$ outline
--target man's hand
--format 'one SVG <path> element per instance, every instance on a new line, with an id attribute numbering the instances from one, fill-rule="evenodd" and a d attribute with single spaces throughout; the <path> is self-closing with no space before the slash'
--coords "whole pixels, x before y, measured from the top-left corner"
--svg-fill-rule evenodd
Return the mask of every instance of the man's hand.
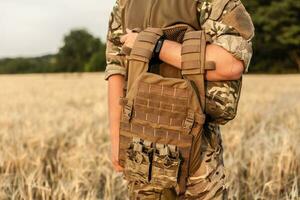
<path id="1" fill-rule="evenodd" d="M 132 32 L 132 30 L 128 29 L 126 29 L 127 34 L 124 35 L 120 37 L 120 41 L 124 44 L 123 45 L 129 48 L 132 48 L 137 37 L 138 33 Z"/>

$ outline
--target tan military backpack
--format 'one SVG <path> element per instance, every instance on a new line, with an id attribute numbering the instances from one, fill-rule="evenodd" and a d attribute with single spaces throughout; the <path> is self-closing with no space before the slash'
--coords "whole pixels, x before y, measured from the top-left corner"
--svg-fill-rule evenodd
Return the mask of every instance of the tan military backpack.
<path id="1" fill-rule="evenodd" d="M 121 98 L 120 102 L 122 106 L 122 114 L 120 128 L 120 142 L 119 161 L 121 166 L 124 167 L 124 174 L 126 178 L 131 181 L 156 185 L 160 188 L 175 188 L 177 194 L 184 194 L 187 177 L 193 174 L 199 167 L 201 163 L 200 147 L 203 133 L 203 125 L 205 121 L 204 107 L 205 103 L 205 93 L 204 78 L 205 70 L 214 68 L 214 62 L 205 62 L 205 49 L 208 39 L 203 31 L 195 31 L 186 25 L 176 25 L 165 29 L 153 28 L 148 28 L 139 33 L 136 41 L 127 60 L 127 89 L 126 96 Z M 170 77 L 164 77 L 158 74 L 147 72 L 154 47 L 157 41 L 163 34 L 167 39 L 177 41 L 182 43 L 182 76 L 174 78 Z"/>

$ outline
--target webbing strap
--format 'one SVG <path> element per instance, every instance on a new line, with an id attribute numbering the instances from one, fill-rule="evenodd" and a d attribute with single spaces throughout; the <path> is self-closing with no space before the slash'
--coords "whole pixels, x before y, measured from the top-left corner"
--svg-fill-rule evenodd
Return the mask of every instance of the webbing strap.
<path id="1" fill-rule="evenodd" d="M 133 55 L 131 54 L 128 58 L 128 60 L 133 60 L 138 61 L 144 64 L 145 65 L 149 62 L 149 59 L 143 56 Z M 141 67 L 141 70 L 144 70 L 142 68 L 145 66 L 142 65 L 140 65 Z M 128 88 L 130 88 L 129 85 Z M 129 74 L 128 77 L 130 76 Z"/>
<path id="2" fill-rule="evenodd" d="M 187 46 L 183 46 L 181 50 L 181 54 L 192 53 L 199 52 L 200 50 L 200 46 L 198 45 L 185 45 Z"/>
<path id="3" fill-rule="evenodd" d="M 197 32 L 199 31 L 189 31 L 191 32 L 186 32 L 184 37 L 183 40 L 184 41 L 191 39 L 201 39 L 201 35 Z"/>
<path id="4" fill-rule="evenodd" d="M 206 95 L 205 91 L 206 85 L 205 87 L 205 82 L 204 75 L 202 74 L 190 74 L 183 77 L 185 77 L 185 78 L 194 82 L 196 86 L 196 88 L 198 92 L 199 97 L 202 110 L 204 113 L 205 107 L 205 95 Z"/>
<path id="5" fill-rule="evenodd" d="M 205 63 L 205 50 L 206 44 L 205 35 L 204 31 L 193 31 L 185 33 L 184 41 L 182 45 L 183 52 L 181 52 L 182 56 L 182 73 L 183 75 L 190 74 L 204 74 L 205 72 L 204 61 Z M 192 72 L 189 70 L 193 69 Z M 200 70 L 194 70 L 196 69 L 194 68 L 198 69 Z"/>
<path id="6" fill-rule="evenodd" d="M 186 32 L 182 46 L 182 73 L 183 77 L 194 82 L 198 91 L 198 93 L 202 109 L 205 110 L 205 81 L 204 83 L 205 70 L 210 70 L 215 69 L 215 65 L 213 61 L 208 61 L 210 62 L 205 61 L 206 52 L 206 48 L 207 38 L 204 30 L 198 31 L 192 31 Z"/>
<path id="7" fill-rule="evenodd" d="M 143 57 L 147 59 L 150 59 L 152 56 L 152 51 L 148 49 L 140 48 L 137 47 L 131 50 L 131 55 L 134 55 Z"/>
<path id="8" fill-rule="evenodd" d="M 148 63 L 152 56 L 152 55 L 156 42 L 163 34 L 162 30 L 158 28 L 147 27 L 144 31 L 141 31 L 138 35 L 131 51 L 130 58 L 128 59 L 132 59 L 138 57 L 146 58 L 144 61 Z M 135 60 L 143 61 L 143 59 L 137 59 Z M 132 58 L 132 55 L 133 56 L 135 57 Z"/>
<path id="9" fill-rule="evenodd" d="M 127 56 L 127 61 L 128 61 L 126 65 L 127 67 L 127 88 L 129 91 L 132 87 L 134 83 L 139 76 L 147 71 L 149 67 L 149 63 L 152 56 L 152 53 L 155 47 L 156 42 L 163 34 L 162 30 L 159 28 L 146 28 L 146 29 L 138 34 L 137 38 L 134 43 L 131 51 L 129 56 Z M 153 39 L 153 43 L 149 42 L 150 40 L 152 41 Z M 153 37 L 152 39 L 149 37 Z"/>
<path id="10" fill-rule="evenodd" d="M 154 141 L 157 143 L 164 143 L 166 144 L 171 142 L 169 141 L 176 142 L 177 147 L 179 145 L 182 147 L 190 147 L 191 143 L 191 140 L 192 136 L 187 134 L 180 131 L 172 130 L 171 129 L 155 128 L 148 126 L 143 125 L 132 122 L 130 124 L 127 122 L 121 122 L 120 126 L 121 130 L 127 131 L 136 135 L 143 135 L 143 139 L 144 138 L 148 140 Z M 125 134 L 124 131 L 123 134 Z"/>
<path id="11" fill-rule="evenodd" d="M 200 67 L 199 69 L 200 62 L 197 60 L 190 60 L 188 61 L 184 61 L 186 62 L 182 63 L 182 67 L 185 68 L 189 67 L 191 69 L 186 69 L 184 73 L 187 74 L 200 74 L 201 72 Z M 214 70 L 216 69 L 216 65 L 214 61 L 206 61 L 204 67 L 205 70 Z"/>
<path id="12" fill-rule="evenodd" d="M 201 64 L 200 68 L 202 73 L 204 74 L 205 72 L 205 65 L 206 49 L 206 44 L 207 40 L 206 42 L 205 32 L 203 31 L 202 30 L 200 42 L 200 47 L 201 49 L 199 53 L 200 53 L 200 58 L 199 56 Z"/>
<path id="13" fill-rule="evenodd" d="M 129 122 L 132 116 L 133 106 L 133 102 L 127 99 L 128 98 L 120 97 L 119 102 L 119 104 L 123 106 L 123 120 L 125 120 Z"/>
<path id="14" fill-rule="evenodd" d="M 178 104 L 179 105 L 172 104 L 174 105 L 167 103 L 169 102 L 162 102 L 158 100 L 156 100 L 146 99 L 141 97 L 137 97 L 135 100 L 135 104 L 137 105 L 146 106 L 154 108 L 158 108 L 163 110 L 167 110 L 175 112 L 184 113 L 186 112 L 186 105 Z"/>
<path id="15" fill-rule="evenodd" d="M 190 97 L 187 95 L 189 95 L 186 89 L 172 87 L 170 86 L 160 85 L 148 83 L 141 81 L 139 85 L 139 92 L 142 92 L 155 94 L 163 96 L 179 98 L 185 98 Z"/>
<path id="16" fill-rule="evenodd" d="M 121 49 L 121 53 L 126 54 L 124 55 L 129 56 L 131 52 L 132 49 L 131 48 L 124 45 L 123 45 Z"/>
<path id="17" fill-rule="evenodd" d="M 201 36 L 196 33 L 194 32 L 196 31 L 188 31 L 190 32 L 186 32 L 184 36 L 183 41 L 191 39 L 201 39 Z M 210 43 L 212 42 L 212 38 L 209 34 L 205 34 L 204 32 L 206 39 L 206 41 Z"/>
<path id="18" fill-rule="evenodd" d="M 195 66 L 183 66 L 182 69 L 187 70 L 185 69 L 189 69 L 193 67 L 201 68 L 198 66 L 202 66 L 201 59 L 200 59 L 201 54 L 199 54 L 200 52 L 200 50 L 197 52 L 191 52 L 186 54 L 182 54 L 182 58 L 181 60 L 183 63 L 184 65 L 185 62 L 196 61 L 199 63 Z M 198 48 L 200 49 L 200 47 Z"/>
<path id="19" fill-rule="evenodd" d="M 216 68 L 216 63 L 213 61 L 206 61 L 205 64 L 205 70 L 215 70 Z"/>
<path id="20" fill-rule="evenodd" d="M 164 96 L 152 93 L 151 95 L 151 93 L 141 92 L 139 90 L 138 95 L 138 96 L 143 98 L 147 98 L 151 100 L 157 101 L 168 102 L 170 104 L 179 105 L 177 106 L 184 105 L 188 102 L 186 97 L 183 98 L 170 96 Z"/>
<path id="21" fill-rule="evenodd" d="M 184 128 L 189 130 L 190 132 L 194 124 L 195 119 L 194 114 L 194 112 L 190 110 L 189 110 L 186 118 L 183 124 L 183 126 Z"/>
<path id="22" fill-rule="evenodd" d="M 174 117 L 174 118 L 171 116 L 167 116 L 155 114 L 149 113 L 145 113 L 140 110 L 138 111 L 134 111 L 134 116 L 135 118 L 140 120 L 149 122 L 154 123 L 156 123 L 164 125 L 172 126 L 181 127 L 183 122 L 183 118 L 178 118 Z"/>
<path id="23" fill-rule="evenodd" d="M 139 36 L 139 41 L 148 42 L 154 44 L 156 43 L 157 37 L 149 34 L 149 35 L 144 34 Z"/>

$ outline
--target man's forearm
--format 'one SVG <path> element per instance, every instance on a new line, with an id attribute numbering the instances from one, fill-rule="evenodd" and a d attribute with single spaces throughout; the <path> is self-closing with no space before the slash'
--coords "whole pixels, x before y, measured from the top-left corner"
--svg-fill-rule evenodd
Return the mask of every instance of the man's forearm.
<path id="1" fill-rule="evenodd" d="M 226 50 L 216 45 L 208 45 L 206 49 L 206 61 L 215 61 L 216 65 L 216 70 L 207 71 L 206 75 L 206 79 L 211 81 L 230 80 L 235 80 L 239 79 L 242 74 L 244 69 L 243 62 L 237 59 L 230 53 Z M 163 45 L 159 56 L 161 60 L 180 69 L 181 69 L 181 44 L 170 40 L 165 40 Z"/>
<path id="2" fill-rule="evenodd" d="M 109 77 L 108 82 L 108 95 L 109 117 L 110 133 L 111 139 L 112 155 L 112 161 L 116 170 L 120 172 L 121 168 L 118 164 L 119 141 L 119 131 L 120 123 L 121 107 L 119 104 L 119 100 L 122 95 L 123 97 L 124 80 L 124 76 L 120 75 L 113 75 Z"/>

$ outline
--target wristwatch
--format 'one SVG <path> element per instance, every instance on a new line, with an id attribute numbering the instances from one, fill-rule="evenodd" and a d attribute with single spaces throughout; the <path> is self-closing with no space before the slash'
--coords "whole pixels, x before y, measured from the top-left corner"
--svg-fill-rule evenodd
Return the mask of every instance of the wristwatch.
<path id="1" fill-rule="evenodd" d="M 154 48 L 152 55 L 152 57 L 149 64 L 148 71 L 149 72 L 159 74 L 159 69 L 160 71 L 159 67 L 162 62 L 159 58 L 159 55 L 165 39 L 164 40 L 164 36 L 161 36 L 157 41 Z"/>
<path id="2" fill-rule="evenodd" d="M 165 39 L 164 36 L 161 36 L 158 40 L 156 44 L 153 52 L 153 56 L 152 58 L 159 60 L 159 55 L 163 45 Z"/>

